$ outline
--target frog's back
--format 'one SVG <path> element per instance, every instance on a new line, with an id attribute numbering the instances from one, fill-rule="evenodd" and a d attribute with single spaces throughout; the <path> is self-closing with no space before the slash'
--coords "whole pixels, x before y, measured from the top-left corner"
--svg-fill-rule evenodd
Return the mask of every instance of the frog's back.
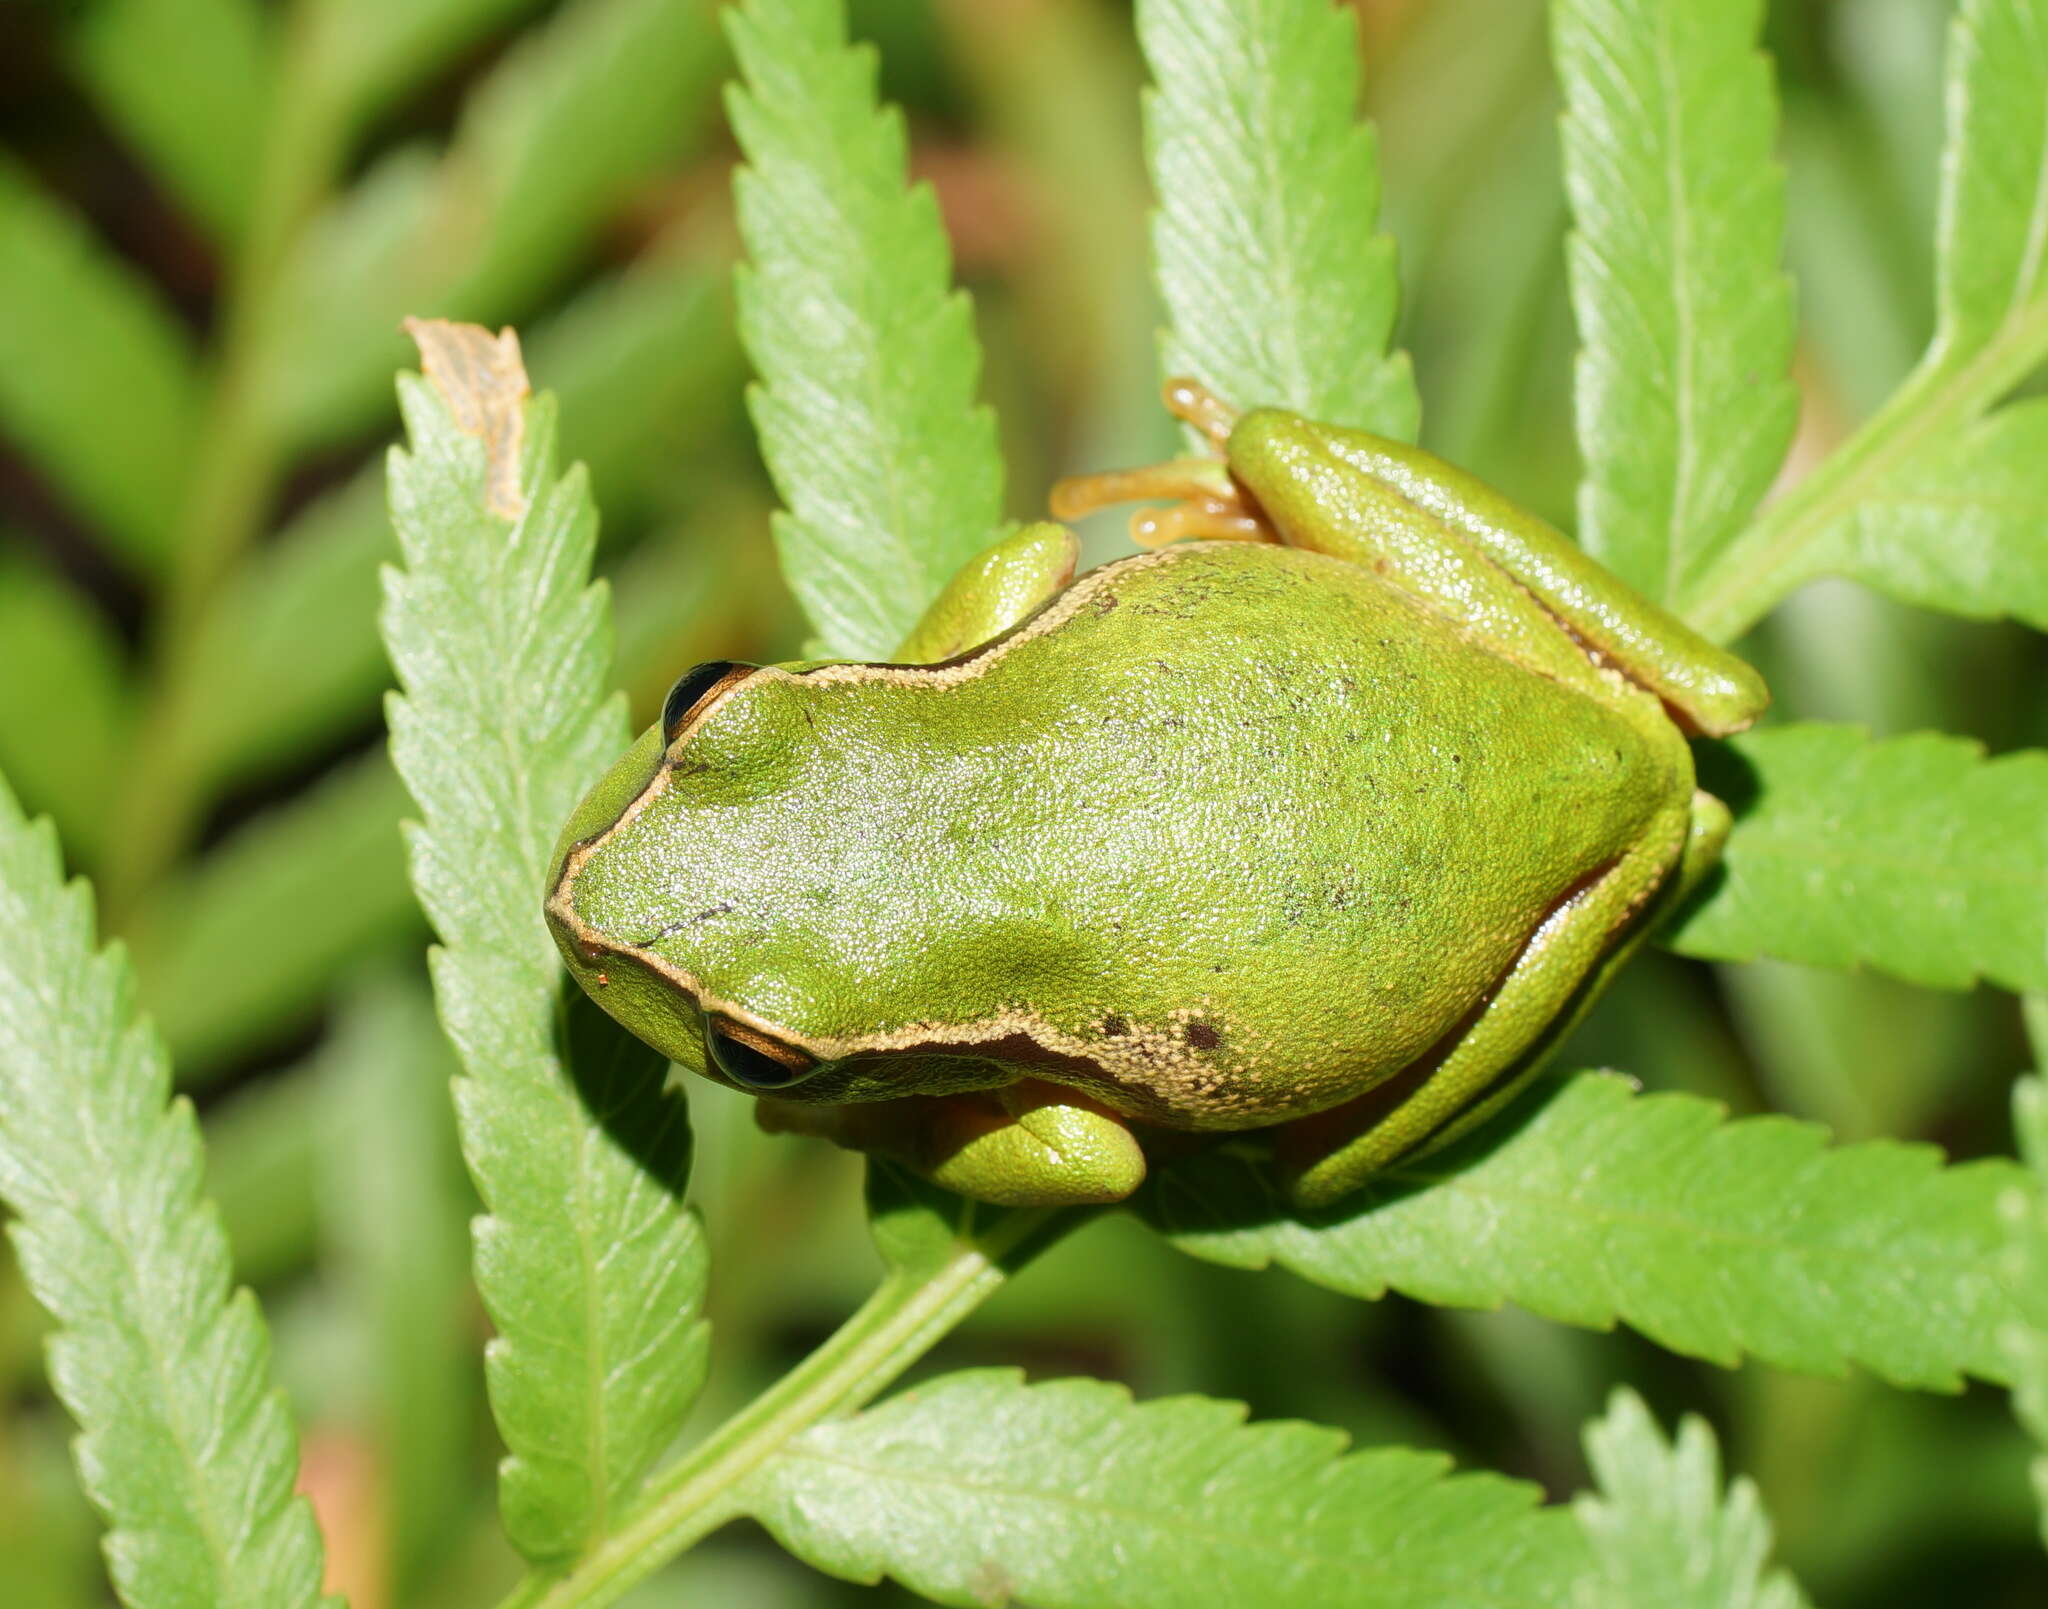
<path id="1" fill-rule="evenodd" d="M 1088 576 L 927 708 L 938 747 L 970 752 L 981 769 L 975 800 L 922 800 L 924 819 L 960 822 L 988 854 L 928 851 L 950 899 L 983 912 L 984 963 L 970 965 L 989 1010 L 1042 1018 L 1044 1038 L 1103 1067 L 1102 1093 L 1139 1116 L 1196 1126 L 1250 1126 L 1330 1104 L 1415 1059 L 1481 999 L 1555 905 L 1639 839 L 1646 818 L 1689 780 L 1682 743 L 1659 749 L 1611 707 L 1498 657 L 1356 565 L 1267 544 L 1193 544 L 1109 566 Z M 961 948 L 952 946 L 941 977 L 962 988 Z"/>

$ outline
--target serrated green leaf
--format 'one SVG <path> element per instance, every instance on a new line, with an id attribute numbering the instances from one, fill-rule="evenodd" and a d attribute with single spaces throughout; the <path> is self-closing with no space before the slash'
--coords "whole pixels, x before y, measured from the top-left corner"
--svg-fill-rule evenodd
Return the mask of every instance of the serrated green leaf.
<path id="1" fill-rule="evenodd" d="M 2004 336 L 2015 321 L 2048 312 L 2048 5 L 2041 0 L 1963 0 L 1950 29 L 1948 118 L 1937 240 L 1938 316 L 1936 351 L 1943 365 L 1963 361 Z"/>
<path id="2" fill-rule="evenodd" d="M 202 1077 L 224 1059 L 302 1022 L 316 1011 L 347 964 L 416 929 L 419 917 L 408 888 L 398 828 L 405 797 L 383 754 L 344 764 L 313 789 L 257 818 L 153 895 L 138 914 L 131 937 L 141 995 L 158 1019 L 189 1083 Z"/>
<path id="3" fill-rule="evenodd" d="M 1374 232 L 1379 194 L 1374 135 L 1359 119 L 1358 25 L 1350 10 L 1319 0 L 1147 0 L 1137 10 L 1139 36 L 1156 83 L 1146 100 L 1147 151 L 1159 202 L 1153 225 L 1154 256 L 1170 324 L 1161 341 L 1165 373 L 1194 375 L 1235 407 L 1272 405 L 1404 440 L 1415 436 L 1420 408 L 1406 354 L 1387 350 L 1400 297 L 1392 239 Z"/>
<path id="4" fill-rule="evenodd" d="M 992 414 L 974 401 L 980 359 L 967 297 L 950 288 L 950 255 L 931 189 L 905 186 L 905 138 L 901 114 L 877 104 L 873 52 L 847 46 L 842 0 L 751 0 L 725 17 L 744 80 L 727 96 L 730 119 L 748 163 L 733 178 L 739 220 L 749 259 L 736 278 L 740 334 L 761 380 L 750 399 L 764 457 L 789 512 L 774 523 L 783 571 L 830 656 L 872 660 L 888 658 L 953 571 L 1000 532 L 1003 479 Z"/>
<path id="5" fill-rule="evenodd" d="M 384 470 L 380 462 L 314 504 L 236 569 L 210 611 L 195 651 L 193 721 L 186 735 L 203 773 L 225 783 L 273 773 L 366 721 L 390 674 L 375 623 L 379 566 L 395 552 L 385 508 Z M 577 427 L 562 438 L 566 455 L 582 459 L 611 506 L 632 509 L 675 469 L 678 440 L 704 433 L 704 417 L 738 386 L 738 356 L 723 297 L 709 271 L 686 259 L 660 258 L 645 262 L 586 291 L 532 341 L 534 371 L 548 379 Z"/>
<path id="6" fill-rule="evenodd" d="M 424 143 L 403 145 L 378 159 L 359 180 L 306 221 L 291 246 L 272 294 L 276 309 L 264 344 L 263 407 L 286 444 L 299 451 L 359 434 L 384 418 L 389 406 L 381 388 L 403 350 L 401 320 L 412 312 L 447 312 L 447 286 L 476 252 L 475 232 L 483 221 L 472 206 L 449 207 L 444 160 Z"/>
<path id="7" fill-rule="evenodd" d="M 11 162 L 0 157 L 0 374 L 0 427 L 78 511 L 97 523 L 125 559 L 147 572 L 160 568 L 188 468 L 201 397 L 189 339 L 155 293 Z"/>
<path id="8" fill-rule="evenodd" d="M 717 28 L 704 0 L 579 0 L 521 38 L 468 95 L 454 139 L 439 162 L 415 147 L 399 151 L 307 228 L 296 250 L 275 322 L 275 353 L 263 382 L 288 437 L 301 445 L 330 442 L 381 421 L 388 406 L 387 378 L 404 357 L 400 320 L 429 314 L 490 320 L 518 316 L 590 250 L 596 228 L 647 178 L 675 158 L 710 120 L 715 80 L 724 60 Z"/>
<path id="9" fill-rule="evenodd" d="M 1843 116 L 1834 99 L 1793 97 L 1784 105 L 1781 153 L 1787 172 L 1787 256 L 1795 278 L 1797 311 L 1808 362 L 1827 377 L 1828 393 L 1852 417 L 1867 417 L 1913 367 L 1925 345 L 1932 294 L 1932 238 L 1876 171 L 1906 179 L 1915 170 L 1928 170 L 1931 140 L 1893 141 L 1907 161 L 1903 171 L 1886 164 L 1865 115 Z"/>
<path id="10" fill-rule="evenodd" d="M 1576 375 L 1576 415 L 1585 472 L 1579 500 L 1580 538 L 1589 551 L 1647 596 L 1682 611 L 1768 487 L 1790 442 L 1799 404 L 1789 373 L 1795 331 L 1789 278 L 1783 273 L 1783 175 L 1771 152 L 1777 124 L 1770 69 L 1755 46 L 1762 0 L 1561 0 L 1552 9 L 1554 52 L 1567 101 L 1562 148 L 1575 225 L 1569 243 L 1572 297 L 1581 339 Z"/>
<path id="11" fill-rule="evenodd" d="M 358 1376 L 366 1386 L 361 1424 L 375 1450 L 388 1572 L 395 1602 L 413 1599 L 443 1557 L 470 1504 L 470 1471 L 480 1397 L 467 1271 L 468 1221 L 476 1203 L 462 1172 L 450 1098 L 453 1058 L 423 988 L 404 974 L 377 973 L 349 995 L 316 1072 L 324 1108 L 319 1166 L 325 1251 L 322 1266 L 363 1346 Z"/>
<path id="12" fill-rule="evenodd" d="M 1821 1127 L 1774 1116 L 1729 1121 L 1718 1104 L 1680 1094 L 1636 1097 L 1622 1078 L 1590 1073 L 1532 1091 L 1495 1122 L 1446 1150 L 1396 1164 L 1327 1215 L 1294 1218 L 1266 1173 L 1222 1152 L 1172 1166 L 1148 1188 L 1143 1210 L 1185 1251 L 1237 1267 L 1283 1266 L 1323 1286 L 1373 1300 L 1391 1287 L 1420 1300 L 1458 1307 L 1495 1307 L 1508 1300 L 1550 1319 L 1604 1329 L 1622 1320 L 1666 1348 L 1732 1366 L 1745 1354 L 1807 1373 L 1837 1373 L 1854 1362 L 1899 1385 L 1954 1390 L 1963 1373 L 2002 1378 L 1996 1332 L 2011 1311 L 1995 1266 L 1998 1196 L 2018 1175 L 1999 1161 L 1945 1167 L 1935 1147 L 1881 1141 L 1830 1148 Z"/>
<path id="13" fill-rule="evenodd" d="M 240 1090 L 210 1108 L 205 1119 L 206 1192 L 215 1203 L 230 1244 L 237 1276 L 253 1286 L 306 1265 L 314 1255 L 317 1230 L 316 1172 L 324 1116 L 318 1079 L 320 1060 L 332 1048 L 325 1046 L 308 1062 L 302 1062 Z"/>
<path id="14" fill-rule="evenodd" d="M 1950 26 L 1948 125 L 1938 237 L 1938 329 L 1926 362 L 1891 410 L 1912 434 L 1866 453 L 1855 495 L 1828 500 L 1783 568 L 1780 591 L 1823 574 L 1844 574 L 1914 604 L 1980 618 L 2011 616 L 2048 630 L 2048 563 L 2037 535 L 2048 512 L 2048 404 L 2028 400 L 1976 418 L 2048 350 L 2048 5 L 2038 0 L 1967 0 Z M 1937 429 L 1911 421 L 1922 409 L 1938 416 Z"/>
<path id="15" fill-rule="evenodd" d="M 2031 1191 L 2013 1190 L 2004 1203 L 2010 1238 L 2006 1264 L 2019 1315 L 2002 1335 L 2014 1379 L 2014 1411 L 2044 1449 L 2032 1467 L 2044 1545 L 2048 1543 L 2048 1088 L 2037 1075 L 2020 1080 L 2014 1095 L 2014 1123 L 2022 1156 L 2030 1166 L 2034 1187 Z"/>
<path id="16" fill-rule="evenodd" d="M 1804 558 L 1810 575 L 1837 574 L 1851 577 L 1903 601 L 1976 618 L 2013 617 L 2048 631 L 2048 550 L 2039 537 L 2048 524 L 2048 399 L 2014 403 L 1961 430 L 1927 451 L 1905 455 L 1874 480 L 1867 494 L 1817 537 Z"/>
<path id="17" fill-rule="evenodd" d="M 379 595 L 378 569 L 393 553 L 381 462 L 309 505 L 284 530 L 234 568 L 213 600 L 192 648 L 190 716 L 183 735 L 194 771 L 219 786 L 267 774 L 308 758 L 354 726 L 365 727 L 390 676 L 375 624 Z"/>
<path id="18" fill-rule="evenodd" d="M 885 1158 L 868 1157 L 864 1197 L 870 1235 L 888 1268 L 922 1278 L 929 1277 L 974 1236 L 978 1220 L 984 1224 L 999 1215 L 978 1203 L 950 1192 Z"/>
<path id="19" fill-rule="evenodd" d="M 359 123 L 427 77 L 504 22 L 536 8 L 537 0 L 309 0 L 303 26 L 311 38 L 306 51 L 313 64 L 308 74 Z"/>
<path id="20" fill-rule="evenodd" d="M 456 1089 L 464 1152 L 489 1214 L 477 1225 L 477 1282 L 499 1333 L 486 1359 L 491 1402 L 510 1454 L 501 1469 L 500 1503 L 512 1542 L 532 1560 L 569 1560 L 599 1534 L 677 1428 L 704 1375 L 707 1337 L 701 1314 L 706 1260 L 701 1228 L 681 1200 L 690 1145 L 683 1103 L 664 1089 L 664 1062 L 578 996 L 563 1010 L 561 969 L 540 914 L 549 847 L 575 802 L 628 741 L 621 700 L 603 691 L 612 653 L 602 591 L 587 580 L 596 522 L 582 473 L 556 474 L 552 402 L 527 402 L 515 345 L 444 325 L 430 342 L 463 342 L 480 389 L 404 377 L 399 389 L 412 447 L 390 458 L 391 508 L 406 568 L 386 571 L 383 630 L 403 692 L 389 701 L 393 756 L 425 819 L 411 835 L 412 879 L 445 947 L 434 955 L 437 1001 L 466 1070 Z M 481 436 L 464 431 L 439 385 L 452 385 Z"/>
<path id="21" fill-rule="evenodd" d="M 231 242 L 240 235 L 254 191 L 251 178 L 262 162 L 272 48 L 269 20 L 255 0 L 101 0 L 83 9 L 66 40 L 68 56 L 98 102 L 175 194 L 217 238 Z"/>
<path id="22" fill-rule="evenodd" d="M 0 548 L 0 769 L 12 779 L 26 808 L 51 814 L 70 852 L 90 864 L 98 855 L 111 795 L 107 779 L 115 774 L 132 717 L 122 649 L 111 625 L 90 600 L 43 565 Z"/>
<path id="23" fill-rule="evenodd" d="M 130 1609 L 280 1609 L 320 1603 L 321 1547 L 309 1508 L 292 1493 L 298 1458 L 288 1411 L 269 1379 L 266 1330 L 252 1297 L 229 1291 L 228 1247 L 213 1209 L 200 1197 L 201 1151 L 190 1105 L 170 1099 L 170 1066 L 155 1032 L 135 1015 L 128 971 L 119 951 L 94 952 L 90 895 L 82 885 L 63 886 L 55 834 L 27 822 L 0 781 L 0 1195 L 17 1217 L 9 1230 L 29 1284 L 60 1325 L 47 1347 L 54 1387 L 81 1427 L 75 1453 L 82 1482 L 110 1525 L 104 1548 L 116 1587 Z"/>
<path id="24" fill-rule="evenodd" d="M 1702 785 L 1734 805 L 1738 819 L 1724 855 L 1724 872 L 1669 939 L 1683 953 L 1718 959 L 1773 958 L 1826 966 L 1869 965 L 1927 987 L 1965 988 L 1981 977 L 2012 988 L 2048 988 L 2048 754 L 2027 750 L 1987 760 L 1980 744 L 1932 732 L 1876 741 L 1859 728 L 1812 723 L 1751 732 L 1702 757 Z"/>
<path id="25" fill-rule="evenodd" d="M 599 504 L 612 520 L 641 508 L 669 476 L 685 475 L 691 454 L 734 435 L 726 420 L 739 421 L 738 401 L 744 366 L 732 320 L 729 277 L 724 263 L 711 264 L 686 253 L 660 253 L 590 287 L 559 314 L 536 329 L 529 345 L 533 376 L 561 398 L 564 456 L 584 464 Z"/>
<path id="26" fill-rule="evenodd" d="M 735 601 L 753 599 L 776 584 L 771 550 L 765 542 L 744 544 L 723 538 L 744 529 L 736 511 L 720 509 L 650 533 L 611 573 L 616 639 L 616 679 L 650 721 L 677 675 L 691 662 L 720 656 L 697 651 L 733 615 Z M 766 526 L 766 509 L 757 509 L 754 525 Z"/>
<path id="27" fill-rule="evenodd" d="M 1755 1609 L 1802 1609 L 1807 1601 L 1789 1575 L 1764 1573 L 1771 1546 L 1771 1526 L 1754 1483 L 1738 1477 L 1723 1495 L 1717 1445 L 1706 1421 L 1689 1415 L 1681 1422 L 1675 1443 L 1667 1442 L 1640 1398 L 1627 1389 L 1615 1391 L 1604 1419 L 1588 1424 L 1583 1440 L 1601 1493 L 1577 1497 L 1572 1506 L 1596 1560 L 1595 1569 L 1574 1595 L 1576 1609 Z"/>
<path id="28" fill-rule="evenodd" d="M 631 189 L 672 162 L 709 129 L 715 109 L 714 86 L 728 59 L 710 4 L 697 0 L 580 0 L 505 59 L 469 98 L 444 179 L 473 208 L 483 204 L 490 225 L 455 294 L 465 306 L 512 307 L 532 297 L 584 249 L 593 230 Z"/>
<path id="29" fill-rule="evenodd" d="M 1122 1386 L 1081 1379 L 1028 1387 L 1010 1370 L 945 1375 L 848 1420 L 813 1427 L 770 1459 L 741 1491 L 748 1510 L 799 1558 L 836 1576 L 872 1583 L 886 1574 L 942 1605 L 999 1606 L 1017 1600 L 1044 1609 L 1340 1604 L 1374 1609 L 1562 1605 L 1587 1560 L 1583 1543 L 1562 1513 L 1537 1509 L 1534 1488 L 1490 1475 L 1449 1476 L 1443 1456 L 1393 1448 L 1346 1454 L 1342 1432 L 1297 1422 L 1246 1423 L 1242 1405 L 1189 1396 L 1136 1405 Z"/>
<path id="30" fill-rule="evenodd" d="M 1965 0 L 1951 29 L 1946 101 L 1948 118 L 1938 236 L 1939 321 L 1936 338 L 1917 370 L 1850 439 L 1764 511 L 1730 547 L 1687 603 L 1691 623 L 1716 640 L 1733 640 L 1805 580 L 1860 559 L 1863 541 L 1861 508 L 1874 499 L 1897 529 L 1850 572 L 1918 601 L 1977 615 L 2004 611 L 1989 578 L 2018 575 L 2023 593 L 2013 602 L 2030 610 L 2039 592 L 2027 541 L 2018 552 L 1981 553 L 1994 513 L 1970 487 L 1976 506 L 1961 514 L 1970 551 L 1961 557 L 1927 554 L 1906 552 L 1907 541 L 1936 531 L 1932 521 L 1899 521 L 1896 503 L 1901 488 L 1957 489 L 1947 461 L 1960 452 L 1964 471 L 2000 428 L 1977 425 L 2048 357 L 2048 0 Z M 1877 563 L 1898 571 L 1898 581 L 1871 572 Z"/>

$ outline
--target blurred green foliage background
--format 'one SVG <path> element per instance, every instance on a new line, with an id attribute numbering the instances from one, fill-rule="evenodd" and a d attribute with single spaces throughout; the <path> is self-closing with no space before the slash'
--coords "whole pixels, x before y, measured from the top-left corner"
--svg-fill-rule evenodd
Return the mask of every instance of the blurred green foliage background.
<path id="1" fill-rule="evenodd" d="M 706 0 L 19 0 L 0 8 L 0 766 L 94 880 L 206 1122 L 212 1187 L 273 1321 L 337 1575 L 358 1609 L 484 1599 L 516 1570 L 489 1517 L 494 1442 L 481 1398 L 482 1319 L 465 1277 L 470 1200 L 446 1111 L 447 1059 L 422 985 L 425 932 L 403 874 L 400 789 L 382 755 L 376 568 L 388 554 L 381 470 L 405 313 L 518 324 L 536 383 L 560 393 L 566 454 L 591 465 L 620 630 L 618 673 L 643 720 L 689 662 L 789 656 L 802 632 L 776 576 L 729 305 L 731 144 L 718 105 L 726 53 Z M 1950 1399 L 1682 1361 L 1627 1335 L 1336 1297 L 1280 1274 L 1237 1274 L 1176 1255 L 1118 1216 L 1063 1244 L 934 1354 L 930 1371 L 995 1360 L 1124 1379 L 1142 1396 L 1197 1389 L 1537 1479 L 1559 1496 L 1585 1480 L 1576 1428 L 1625 1380 L 1661 1412 L 1705 1412 L 1779 1525 L 1782 1558 L 1828 1605 L 2039 1604 L 2048 1594 L 2018 1440 L 1994 1391 Z M 973 293 L 1018 508 L 1031 515 L 1056 474 L 1151 460 L 1175 446 L 1156 397 L 1135 46 L 1114 0 L 855 0 Z M 1541 0 L 1363 0 L 1367 83 L 1429 445 L 1567 524 L 1575 479 L 1556 115 Z M 1928 337 L 1943 0 L 1780 0 L 1767 34 L 1781 74 L 1806 407 L 1794 470 L 1842 436 L 1906 371 Z M 1564 1058 L 1865 1136 L 1932 1137 L 1960 1157 L 2007 1150 L 2006 1092 L 2027 1055 L 2012 1001 L 1762 963 L 1725 975 L 1657 953 L 1636 964 Z M 746 1102 L 697 1086 L 698 1196 L 713 1238 L 714 1369 L 700 1424 L 743 1402 L 855 1306 L 873 1281 L 853 1158 L 754 1130 Z M 1964 732 L 1999 750 L 2048 740 L 2039 636 L 1916 612 L 1834 582 L 1807 589 L 1751 644 L 1787 716 Z M 39 1359 L 40 1324 L 10 1265 L 0 1260 L 0 1605 L 55 1609 L 110 1601 Z M 827 1581 L 735 1529 L 645 1588 L 635 1604 L 821 1605 L 904 1597 Z M 1114 520 L 1087 534 L 1099 558 L 1123 540 Z"/>

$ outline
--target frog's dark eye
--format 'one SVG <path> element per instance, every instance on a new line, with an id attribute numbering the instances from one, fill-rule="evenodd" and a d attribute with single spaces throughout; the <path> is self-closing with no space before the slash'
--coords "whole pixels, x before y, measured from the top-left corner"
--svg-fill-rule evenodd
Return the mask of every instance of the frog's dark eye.
<path id="1" fill-rule="evenodd" d="M 665 700 L 662 715 L 664 742 L 671 743 L 699 708 L 715 693 L 758 668 L 741 662 L 712 661 L 699 664 L 683 674 L 672 687 Z"/>
<path id="2" fill-rule="evenodd" d="M 710 1056 L 717 1069 L 738 1084 L 749 1089 L 768 1090 L 787 1088 L 801 1081 L 816 1069 L 815 1060 L 807 1054 L 761 1033 L 709 1015 L 704 1020 L 704 1038 Z"/>

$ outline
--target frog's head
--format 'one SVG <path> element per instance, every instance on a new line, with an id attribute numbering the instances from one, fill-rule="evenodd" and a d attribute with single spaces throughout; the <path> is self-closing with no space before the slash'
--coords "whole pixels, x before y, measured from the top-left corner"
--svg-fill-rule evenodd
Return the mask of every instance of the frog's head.
<path id="1" fill-rule="evenodd" d="M 566 825 L 553 858 L 546 908 L 550 928 L 577 982 L 612 1016 L 675 1062 L 738 1087 L 803 1100 L 840 1101 L 1002 1082 L 985 1066 L 964 1069 L 954 1057 L 886 1057 L 913 1042 L 957 975 L 934 931 L 935 892 L 950 882 L 949 813 L 933 795 L 929 699 L 918 694 L 919 671 L 892 667 L 758 667 L 715 662 L 687 673 L 673 689 L 662 716 L 592 791 Z"/>

